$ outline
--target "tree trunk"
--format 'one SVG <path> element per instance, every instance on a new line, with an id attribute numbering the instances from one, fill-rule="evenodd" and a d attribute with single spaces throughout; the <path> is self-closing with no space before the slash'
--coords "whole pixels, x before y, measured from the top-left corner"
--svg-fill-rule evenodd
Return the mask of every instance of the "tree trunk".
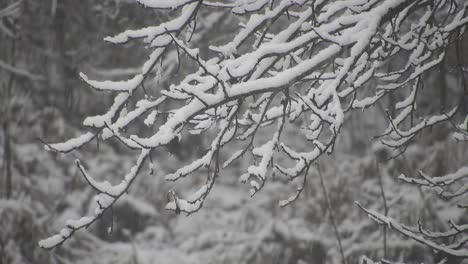
<path id="1" fill-rule="evenodd" d="M 50 53 L 48 65 L 48 81 L 50 89 L 51 89 L 50 98 L 54 105 L 60 108 L 64 105 L 60 105 L 64 102 L 62 95 L 64 95 L 66 86 L 65 77 L 65 34 L 64 30 L 65 16 L 64 4 L 59 2 L 58 2 L 52 13 L 52 19 L 49 31 L 49 51 Z"/>
<path id="2" fill-rule="evenodd" d="M 5 121 L 3 125 L 4 135 L 4 164 L 6 172 L 5 175 L 6 179 L 5 180 L 5 188 L 6 198 L 10 200 L 12 193 L 12 183 L 11 162 L 11 151 L 8 125 L 8 121 Z"/>
<path id="3" fill-rule="evenodd" d="M 446 80 L 445 82 L 446 75 L 445 64 L 441 63 L 439 67 L 439 71 L 438 73 L 439 77 L 437 79 L 438 86 L 439 92 L 440 105 L 440 109 L 441 111 L 445 111 L 446 109 L 447 95 L 447 91 Z"/>

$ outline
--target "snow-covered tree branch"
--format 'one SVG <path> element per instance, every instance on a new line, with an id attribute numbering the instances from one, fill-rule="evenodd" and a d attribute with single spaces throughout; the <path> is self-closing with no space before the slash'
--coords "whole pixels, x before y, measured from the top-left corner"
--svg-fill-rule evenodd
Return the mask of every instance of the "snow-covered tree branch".
<path id="1" fill-rule="evenodd" d="M 278 202 L 283 207 L 297 199 L 303 190 L 310 166 L 323 154 L 332 152 L 350 112 L 386 104 L 387 96 L 398 95 L 401 100 L 387 107 L 388 127 L 380 137 L 382 143 L 395 150 L 394 156 L 400 155 L 416 137 L 426 129 L 444 123 L 451 125 L 454 137 L 461 141 L 468 140 L 466 106 L 468 93 L 464 80 L 458 91 L 459 100 L 434 113 L 418 112 L 418 99 L 425 94 L 423 76 L 444 62 L 449 49 L 453 49 L 465 32 L 468 21 L 468 2 L 452 0 L 348 0 L 344 1 L 318 0 L 269 0 L 220 2 L 196 0 L 137 0 L 143 7 L 169 13 L 170 19 L 158 25 L 124 32 L 104 39 L 114 45 L 142 41 L 150 52 L 148 60 L 143 63 L 140 73 L 125 81 L 95 81 L 82 72 L 80 78 L 92 88 L 116 96 L 105 114 L 86 118 L 83 122 L 88 131 L 63 143 L 46 144 L 47 150 L 65 153 L 75 150 L 93 141 L 115 138 L 123 145 L 140 152 L 134 165 L 115 186 L 106 180 L 102 182 L 77 159 L 76 164 L 85 180 L 96 192 L 94 214 L 70 221 L 58 234 L 39 242 L 42 248 L 53 248 L 63 243 L 77 231 L 93 224 L 127 192 L 147 163 L 152 169 L 152 156 L 191 134 L 203 134 L 211 142 L 203 155 L 165 177 L 169 182 L 199 174 L 206 174 L 206 180 L 194 194 L 184 196 L 169 190 L 167 209 L 190 214 L 200 210 L 219 176 L 235 177 L 249 185 L 251 197 L 263 189 L 271 173 L 279 173 L 293 184 L 300 183 L 296 193 Z M 466 232 L 467 226 L 454 224 L 448 233 L 435 233 L 406 227 L 379 213 L 362 208 L 376 221 L 435 249 L 459 256 L 468 256 L 461 247 L 466 239 L 451 245 L 439 245 L 421 237 L 455 236 Z M 201 23 L 211 18 L 207 14 L 222 16 L 236 16 L 240 22 L 236 34 L 223 36 L 226 40 L 221 46 L 194 39 Z M 465 167 L 450 175 L 432 178 L 421 172 L 421 179 L 400 177 L 407 182 L 440 189 L 441 196 L 449 198 L 466 194 L 467 184 L 454 191 L 445 190 L 446 186 L 463 180 L 468 174 Z M 223 175 L 223 170 L 239 159 L 249 160 L 250 164 L 242 175 Z M 126 133 L 127 128 L 142 122 L 153 130 L 151 135 Z M 176 81 L 174 69 L 182 66 L 195 70 Z M 301 130 L 302 140 L 288 138 L 284 133 L 289 129 Z M 161 77 L 172 83 L 167 89 L 161 89 L 158 81 Z M 145 86 L 156 86 L 157 95 L 148 93 Z M 226 153 L 226 146 L 237 151 Z"/>

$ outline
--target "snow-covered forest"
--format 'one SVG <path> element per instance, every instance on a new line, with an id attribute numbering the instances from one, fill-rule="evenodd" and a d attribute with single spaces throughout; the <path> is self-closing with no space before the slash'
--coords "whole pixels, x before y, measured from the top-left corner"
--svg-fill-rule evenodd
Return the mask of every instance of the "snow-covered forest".
<path id="1" fill-rule="evenodd" d="M 43 0 L 0 0 L 0 264 L 56 263 L 61 264 L 218 264 L 335 264 L 468 263 L 468 21 L 468 1 L 462 0 Z"/>

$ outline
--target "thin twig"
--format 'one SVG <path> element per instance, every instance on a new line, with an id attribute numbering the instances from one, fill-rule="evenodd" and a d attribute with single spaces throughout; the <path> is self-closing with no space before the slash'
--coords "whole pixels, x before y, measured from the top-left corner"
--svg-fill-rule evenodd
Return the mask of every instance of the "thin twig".
<path id="1" fill-rule="evenodd" d="M 389 209 L 388 206 L 384 188 L 383 183 L 383 177 L 381 173 L 380 172 L 380 168 L 378 160 L 376 160 L 376 168 L 378 176 L 378 181 L 383 202 L 384 210 L 384 215 L 387 216 L 388 214 Z M 383 244 L 384 254 L 383 258 L 386 259 L 387 259 L 387 225 L 384 225 L 383 228 Z"/>
<path id="2" fill-rule="evenodd" d="M 329 213 L 330 220 L 333 227 L 334 231 L 339 247 L 340 253 L 342 258 L 342 262 L 343 264 L 347 264 L 346 258 L 344 254 L 344 251 L 342 245 L 341 239 L 336 222 L 334 213 L 332 208 L 331 203 L 325 184 L 321 170 L 319 164 L 316 164 L 317 168 L 320 179 L 322 189 L 324 196 L 326 200 L 327 206 Z"/>

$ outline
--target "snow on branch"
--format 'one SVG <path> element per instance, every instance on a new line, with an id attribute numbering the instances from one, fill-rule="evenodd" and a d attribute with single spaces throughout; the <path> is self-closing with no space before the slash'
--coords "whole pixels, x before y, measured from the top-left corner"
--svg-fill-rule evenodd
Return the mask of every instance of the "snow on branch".
<path id="1" fill-rule="evenodd" d="M 78 166 L 85 176 L 84 176 L 90 185 L 100 193 L 95 196 L 96 207 L 93 215 L 89 216 L 85 216 L 79 219 L 73 220 L 68 220 L 66 223 L 66 227 L 62 229 L 59 233 L 43 240 L 39 241 L 39 246 L 46 249 L 50 249 L 60 245 L 68 239 L 77 231 L 81 229 L 86 228 L 102 217 L 105 211 L 111 207 L 122 195 L 126 193 L 131 184 L 135 179 L 149 155 L 151 150 L 142 150 L 140 155 L 136 163 L 128 174 L 124 178 L 120 184 L 116 186 L 112 186 L 107 182 L 97 182 L 85 172 L 80 162 L 76 161 Z"/>
<path id="2" fill-rule="evenodd" d="M 142 40 L 151 53 L 138 74 L 126 81 L 94 81 L 81 74 L 81 78 L 93 88 L 115 94 L 114 101 L 104 114 L 86 118 L 83 123 L 93 131 L 65 142 L 47 145 L 50 150 L 68 152 L 88 143 L 97 136 L 105 140 L 114 137 L 127 147 L 142 151 L 136 164 L 128 174 L 114 187 L 108 181 L 99 182 L 87 172 L 81 162 L 76 162 L 85 179 L 98 194 L 96 200 L 98 207 L 94 215 L 70 222 L 59 234 L 40 242 L 41 247 L 52 248 L 61 244 L 76 231 L 93 223 L 126 192 L 152 151 L 156 151 L 185 135 L 184 131 L 211 136 L 212 129 L 217 131 L 205 153 L 185 166 L 166 176 L 167 180 L 174 181 L 208 170 L 205 183 L 193 194 L 184 199 L 173 191 L 168 192 L 170 200 L 166 208 L 177 212 L 194 213 L 200 209 L 222 171 L 237 159 L 248 159 L 249 165 L 239 179 L 249 184 L 252 195 L 261 190 L 272 173 L 279 172 L 292 182 L 302 174 L 304 178 L 295 195 L 279 203 L 284 206 L 297 199 L 304 187 L 310 166 L 323 154 L 332 152 L 346 118 L 346 112 L 374 106 L 389 94 L 399 91 L 409 96 L 396 104 L 396 116 L 388 115 L 390 124 L 382 139 L 384 143 L 397 149 L 407 146 L 415 136 L 427 128 L 442 123 L 450 122 L 457 117 L 460 107 L 453 104 L 452 110 L 425 117 L 422 121 L 414 122 L 417 97 L 424 91 L 420 88 L 421 76 L 444 61 L 447 48 L 459 39 L 468 23 L 468 3 L 452 4 L 453 0 L 430 4 L 425 0 L 380 0 L 324 1 L 288 0 L 232 1 L 228 4 L 208 1 L 182 0 L 174 1 L 136 0 L 148 8 L 178 10 L 170 13 L 171 19 L 159 25 L 124 32 L 104 40 L 117 44 Z M 235 16 L 244 17 L 236 33 L 224 32 L 225 42 L 217 46 L 193 41 L 191 34 L 200 34 L 195 29 L 206 13 L 198 11 L 204 8 L 224 14 L 228 10 Z M 173 67 L 175 63 L 197 65 L 192 73 L 183 72 L 181 78 L 164 77 L 172 83 L 156 97 L 137 92 L 154 73 L 153 69 L 158 63 L 162 69 Z M 390 224 L 399 231 L 429 246 L 438 246 L 424 240 L 390 219 L 369 211 L 381 223 Z M 295 147 L 291 139 L 282 135 L 288 127 L 300 127 L 299 123 L 305 120 L 308 126 L 301 127 L 299 137 L 305 143 Z M 125 128 L 142 120 L 153 129 L 151 133 L 129 135 Z M 462 250 L 447 246 L 440 249 L 455 254 L 466 254 Z M 238 149 L 225 159 L 223 153 L 233 148 Z M 170 109 L 160 113 L 163 101 Z M 396 68 L 389 73 L 387 66 L 390 62 Z M 199 50 L 209 50 L 205 58 Z"/>
<path id="3" fill-rule="evenodd" d="M 190 3 L 199 1 L 201 0 L 174 0 L 170 1 L 162 0 L 137 0 L 137 2 L 138 2 L 144 6 L 152 8 L 161 9 L 176 9 L 186 5 Z"/>
<path id="4" fill-rule="evenodd" d="M 420 224 L 418 229 L 414 229 L 402 224 L 390 217 L 387 217 L 375 211 L 368 209 L 363 208 L 358 202 L 358 205 L 363 211 L 367 213 L 369 217 L 378 223 L 387 226 L 401 234 L 412 239 L 430 247 L 438 251 L 443 252 L 449 255 L 460 257 L 468 257 L 468 250 L 462 246 L 468 241 L 466 238 L 459 242 L 453 243 L 448 245 L 442 244 L 438 244 L 431 239 L 443 238 L 447 236 L 448 234 L 441 233 L 431 236 L 429 231 L 425 231 Z M 468 225 L 464 226 L 459 226 L 453 225 L 452 229 L 459 232 L 454 233 L 450 231 L 446 232 L 453 236 L 468 231 Z"/>

